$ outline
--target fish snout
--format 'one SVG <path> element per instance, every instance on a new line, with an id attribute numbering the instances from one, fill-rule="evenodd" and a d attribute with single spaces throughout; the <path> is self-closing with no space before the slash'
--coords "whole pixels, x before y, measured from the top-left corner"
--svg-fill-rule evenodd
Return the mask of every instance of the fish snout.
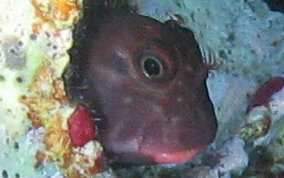
<path id="1" fill-rule="evenodd" d="M 156 120 L 156 122 L 150 124 L 145 130 L 145 134 L 142 141 L 140 142 L 139 151 L 144 155 L 151 158 L 155 163 L 163 164 L 170 163 L 179 163 L 184 162 L 194 157 L 204 150 L 204 148 L 210 144 L 213 140 L 215 136 L 216 129 L 216 125 L 214 116 L 208 116 L 211 118 L 202 118 L 198 117 L 198 112 L 186 115 L 181 117 L 179 116 L 166 118 L 160 118 Z"/>
<path id="2" fill-rule="evenodd" d="M 200 153 L 213 141 L 217 127 L 214 113 L 199 110 L 188 112 L 190 111 L 183 107 L 177 107 L 173 110 L 167 109 L 161 106 L 151 105 L 152 110 L 146 109 L 144 110 L 148 112 L 143 113 L 136 119 L 134 115 L 126 117 L 134 119 L 138 122 L 124 122 L 123 129 L 116 129 L 123 132 L 123 139 L 112 139 L 109 145 L 113 146 L 108 148 L 122 163 L 138 165 L 155 164 L 182 163 L 194 157 Z M 113 140 L 121 140 L 121 142 L 113 142 Z M 120 134 L 116 133 L 115 137 Z M 126 137 L 126 130 L 128 134 Z"/>

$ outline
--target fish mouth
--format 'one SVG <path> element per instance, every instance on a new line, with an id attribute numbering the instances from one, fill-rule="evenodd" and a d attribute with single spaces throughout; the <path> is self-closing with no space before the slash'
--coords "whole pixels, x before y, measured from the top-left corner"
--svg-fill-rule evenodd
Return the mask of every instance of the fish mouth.
<path id="1" fill-rule="evenodd" d="M 178 124 L 170 125 L 158 125 L 146 131 L 149 133 L 141 142 L 139 148 L 139 152 L 147 157 L 152 159 L 156 164 L 160 164 L 179 163 L 185 162 L 191 159 L 203 151 L 205 147 L 209 145 L 213 140 L 215 136 L 215 128 L 208 127 L 204 128 L 203 126 L 199 127 L 190 127 L 188 122 L 179 122 Z"/>
<path id="2" fill-rule="evenodd" d="M 121 165 L 137 165 L 135 166 L 142 165 L 165 164 L 176 164 L 183 163 L 193 158 L 201 152 L 202 148 L 195 148 L 182 151 L 172 152 L 165 152 L 155 151 L 141 148 L 139 152 L 131 152 L 125 153 L 127 152 L 119 153 L 112 153 L 113 158 L 116 158 L 116 162 L 118 159 Z"/>
<path id="3" fill-rule="evenodd" d="M 163 164 L 173 164 L 186 162 L 194 157 L 204 150 L 213 140 L 215 136 L 215 130 L 216 128 L 213 123 L 212 126 L 205 125 L 195 126 L 191 126 L 192 122 L 179 121 L 174 123 L 168 124 L 160 122 L 158 123 L 155 122 L 142 129 L 137 129 L 136 133 L 124 140 L 112 142 L 111 146 L 105 150 L 110 152 L 113 156 L 123 164 L 130 165 L 140 165 Z"/>
<path id="4" fill-rule="evenodd" d="M 140 144 L 133 147 L 133 144 L 129 144 L 125 143 L 124 143 L 124 147 L 127 147 L 127 145 L 132 145 L 131 147 L 125 148 L 127 149 L 125 150 L 121 150 L 117 152 L 109 152 L 109 153 L 113 159 L 114 158 L 117 162 L 118 160 L 121 164 L 130 165 L 140 165 L 163 164 L 176 164 L 185 162 L 193 158 L 203 151 L 203 149 L 207 146 L 206 144 L 194 147 L 185 148 L 179 149 L 173 148 L 166 145 L 160 145 L 157 143 L 151 145 L 147 144 L 145 144 L 142 142 L 136 144 Z M 127 142 L 133 142 L 137 141 L 138 140 L 132 141 L 134 140 Z M 163 149 L 160 148 L 163 147 Z"/>
<path id="5" fill-rule="evenodd" d="M 116 110 L 116 118 L 111 118 L 113 115 L 106 116 L 109 122 L 106 122 L 106 129 L 100 130 L 99 132 L 101 142 L 109 158 L 113 159 L 117 162 L 127 165 L 173 164 L 185 162 L 191 159 L 200 153 L 214 140 L 217 128 L 217 122 L 215 114 L 212 111 L 212 105 L 205 103 L 198 104 L 192 106 L 188 104 L 175 106 L 171 104 L 166 103 L 166 106 L 154 105 L 148 106 L 136 104 L 136 107 L 131 110 Z"/>
<path id="6" fill-rule="evenodd" d="M 156 152 L 148 150 L 149 149 L 142 149 L 141 151 L 146 157 L 151 158 L 151 160 L 157 164 L 171 164 L 182 163 L 187 161 L 191 159 L 196 156 L 200 151 L 201 153 L 202 148 L 192 148 L 187 150 L 174 152 L 162 152 L 156 151 Z"/>

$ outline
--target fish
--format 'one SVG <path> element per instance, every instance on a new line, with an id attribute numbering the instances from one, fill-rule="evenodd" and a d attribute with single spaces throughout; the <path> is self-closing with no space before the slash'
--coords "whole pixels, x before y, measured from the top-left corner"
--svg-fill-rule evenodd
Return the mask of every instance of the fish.
<path id="1" fill-rule="evenodd" d="M 96 138 L 103 145 L 107 158 L 123 165 L 144 165 L 178 163 L 186 162 L 202 152 L 215 138 L 217 127 L 217 122 L 212 102 L 209 97 L 206 81 L 210 68 L 204 61 L 197 42 L 192 31 L 181 26 L 172 19 L 163 23 L 150 17 L 144 16 L 118 9 L 108 8 L 100 8 L 99 12 L 87 18 L 79 33 L 80 38 L 71 50 L 71 61 L 66 70 L 64 77 L 65 86 L 70 101 L 88 108 L 92 113 L 93 119 L 98 128 Z"/>

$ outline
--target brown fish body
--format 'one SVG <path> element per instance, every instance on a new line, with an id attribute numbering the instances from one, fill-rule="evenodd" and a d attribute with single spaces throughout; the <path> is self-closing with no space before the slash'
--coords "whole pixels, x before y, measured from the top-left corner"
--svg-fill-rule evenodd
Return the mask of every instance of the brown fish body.
<path id="1" fill-rule="evenodd" d="M 96 110 L 96 116 L 103 118 L 98 122 L 99 130 L 98 138 L 103 145 L 107 154 L 120 162 L 134 164 L 174 163 L 183 162 L 193 157 L 203 150 L 214 138 L 217 126 L 212 104 L 209 98 L 205 82 L 207 76 L 208 68 L 202 61 L 201 55 L 193 35 L 190 31 L 170 23 L 163 24 L 153 19 L 113 9 L 106 9 L 103 14 L 95 19 L 87 28 L 85 45 L 72 62 L 65 77 L 69 95 L 71 99 L 90 108 Z"/>

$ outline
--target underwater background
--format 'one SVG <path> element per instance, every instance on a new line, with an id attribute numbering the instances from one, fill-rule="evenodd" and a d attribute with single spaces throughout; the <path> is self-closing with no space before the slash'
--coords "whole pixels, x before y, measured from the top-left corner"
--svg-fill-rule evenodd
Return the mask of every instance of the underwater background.
<path id="1" fill-rule="evenodd" d="M 73 40 L 72 34 L 75 24 L 82 15 L 84 4 L 88 1 L 58 0 L 43 1 L 37 0 L 2 0 L 0 8 L 2 13 L 0 20 L 0 174 L 4 177 L 138 177 L 210 177 L 214 178 L 245 177 L 280 177 L 284 175 L 284 92 L 282 79 L 284 78 L 284 25 L 283 4 L 273 4 L 273 0 L 269 1 L 270 7 L 263 0 L 130 0 L 126 1 L 116 0 L 97 1 L 93 4 L 107 4 L 113 7 L 130 9 L 139 14 L 152 17 L 163 22 L 170 19 L 175 19 L 183 26 L 189 28 L 193 31 L 198 42 L 204 58 L 214 58 L 215 69 L 210 71 L 207 83 L 210 97 L 213 103 L 218 122 L 218 132 L 214 142 L 207 149 L 204 153 L 186 163 L 177 165 L 173 164 L 112 169 L 108 166 L 103 173 L 99 169 L 99 156 L 103 149 L 97 141 L 92 141 L 81 148 L 71 148 L 68 133 L 67 119 L 74 110 L 74 106 L 67 101 L 61 76 L 64 69 L 69 60 L 68 49 L 72 46 Z M 258 98 L 264 98 L 265 102 L 256 105 L 252 102 L 262 100 Z"/>

